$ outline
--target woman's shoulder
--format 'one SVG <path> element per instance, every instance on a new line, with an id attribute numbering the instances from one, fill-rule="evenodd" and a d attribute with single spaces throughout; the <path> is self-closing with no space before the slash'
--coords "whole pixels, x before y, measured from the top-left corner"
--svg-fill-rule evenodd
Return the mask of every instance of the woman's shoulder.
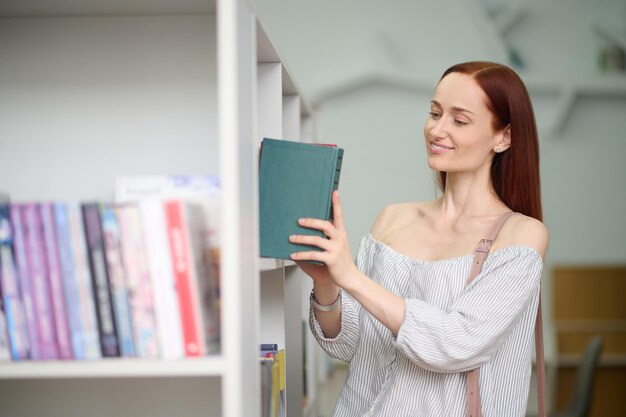
<path id="1" fill-rule="evenodd" d="M 395 203 L 384 207 L 379 213 L 370 232 L 374 237 L 381 238 L 386 235 L 391 231 L 424 217 L 429 210 L 433 206 L 433 202 L 427 201 L 423 202 L 409 202 Z"/>
<path id="2" fill-rule="evenodd" d="M 543 259 L 547 248 L 549 237 L 548 231 L 544 223 L 532 217 L 518 213 L 505 222 L 501 230 L 496 241 L 496 245 L 503 246 L 501 247 L 518 245 L 531 247 L 537 251 Z"/>

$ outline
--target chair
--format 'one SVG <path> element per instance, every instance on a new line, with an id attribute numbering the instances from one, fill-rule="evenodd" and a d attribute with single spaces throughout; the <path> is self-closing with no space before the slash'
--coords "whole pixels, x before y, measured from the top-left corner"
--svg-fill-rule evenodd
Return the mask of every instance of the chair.
<path id="1" fill-rule="evenodd" d="M 585 351 L 582 356 L 576 375 L 575 387 L 569 404 L 565 410 L 557 413 L 552 414 L 548 417 L 588 417 L 590 412 L 595 383 L 595 378 L 597 366 L 604 342 L 600 336 L 594 336 L 588 343 Z"/>

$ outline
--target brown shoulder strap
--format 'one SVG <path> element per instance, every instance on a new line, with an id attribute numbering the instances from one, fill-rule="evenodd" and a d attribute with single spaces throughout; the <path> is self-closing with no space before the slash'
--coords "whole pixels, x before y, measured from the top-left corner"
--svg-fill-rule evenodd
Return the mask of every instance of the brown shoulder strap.
<path id="1" fill-rule="evenodd" d="M 539 417 L 546 417 L 547 413 L 545 399 L 545 372 L 543 346 L 543 338 L 541 308 L 541 296 L 539 296 L 539 300 L 537 316 L 535 326 L 536 361 L 537 375 L 537 387 L 538 413 Z M 496 222 L 485 238 L 480 240 L 475 250 L 472 264 L 467 281 L 468 286 L 473 281 L 481 270 L 483 264 L 499 231 L 505 222 L 515 213 L 509 212 L 500 217 Z M 467 417 L 482 417 L 479 383 L 479 368 L 466 372 L 467 388 L 467 409 L 466 413 Z"/>
<path id="2" fill-rule="evenodd" d="M 487 257 L 492 245 L 496 238 L 501 228 L 504 224 L 515 212 L 508 212 L 501 216 L 496 222 L 486 236 L 486 237 L 480 240 L 474 252 L 474 256 L 471 268 L 468 277 L 467 282 L 468 286 L 476 277 L 481 270 L 483 263 Z"/>

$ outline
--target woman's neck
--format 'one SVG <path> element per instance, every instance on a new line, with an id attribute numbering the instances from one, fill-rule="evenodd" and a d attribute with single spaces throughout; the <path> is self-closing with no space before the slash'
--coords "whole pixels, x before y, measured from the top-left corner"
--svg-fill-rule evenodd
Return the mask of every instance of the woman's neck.
<path id="1" fill-rule="evenodd" d="M 496 193 L 492 185 L 489 173 L 481 175 L 477 173 L 448 173 L 446 176 L 446 185 L 444 193 L 438 202 L 438 208 L 440 212 L 445 218 L 454 219 L 458 219 L 468 217 L 478 217 L 499 214 L 507 209 Z"/>

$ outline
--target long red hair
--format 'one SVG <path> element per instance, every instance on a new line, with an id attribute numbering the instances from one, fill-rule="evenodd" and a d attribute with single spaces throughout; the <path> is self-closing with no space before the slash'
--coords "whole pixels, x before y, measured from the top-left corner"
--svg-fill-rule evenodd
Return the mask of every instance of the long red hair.
<path id="1" fill-rule="evenodd" d="M 490 62 L 475 61 L 458 64 L 446 69 L 441 79 L 451 73 L 461 73 L 473 77 L 487 96 L 487 105 L 493 116 L 493 130 L 500 131 L 510 124 L 511 138 L 511 147 L 504 152 L 495 154 L 491 167 L 491 178 L 492 184 L 499 198 L 512 210 L 543 221 L 540 185 L 538 135 L 531 101 L 525 85 L 515 71 L 504 65 Z M 446 172 L 440 171 L 437 176 L 440 189 L 445 190 Z"/>

